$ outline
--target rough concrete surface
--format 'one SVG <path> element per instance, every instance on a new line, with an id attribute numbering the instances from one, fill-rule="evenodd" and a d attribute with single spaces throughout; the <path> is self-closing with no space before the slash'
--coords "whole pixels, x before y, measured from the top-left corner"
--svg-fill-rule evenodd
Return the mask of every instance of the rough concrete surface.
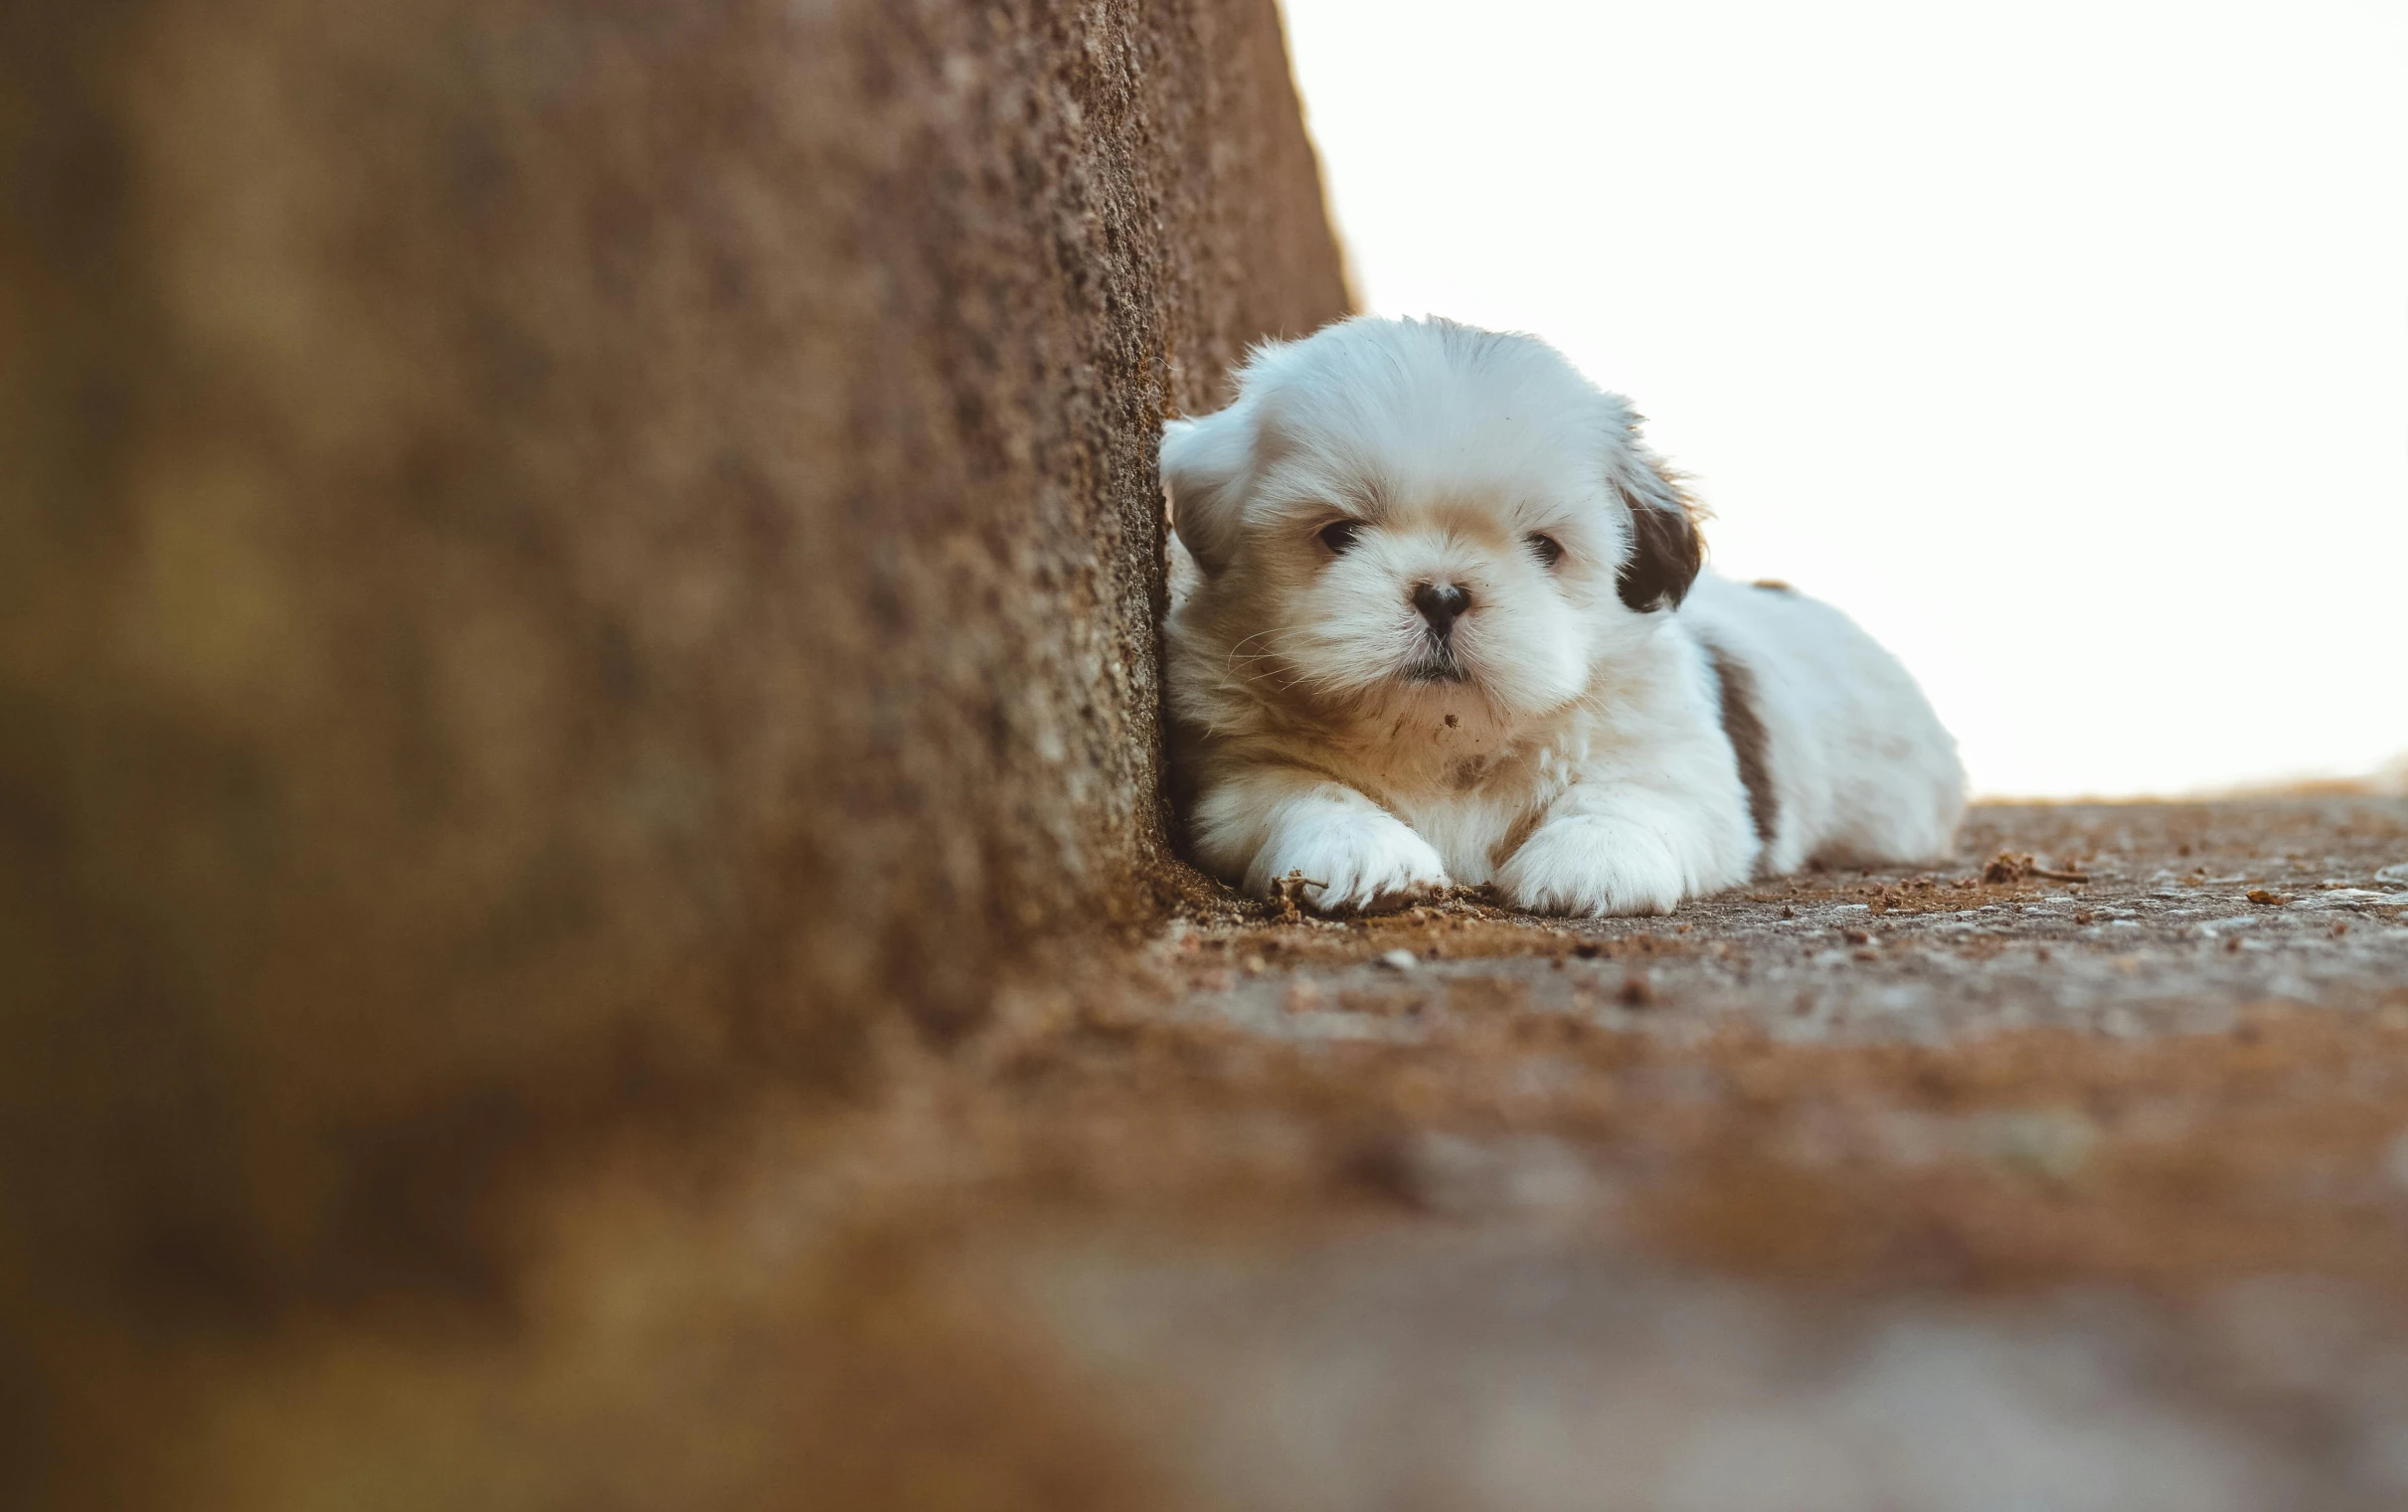
<path id="1" fill-rule="evenodd" d="M 98 1465 L 158 1372 L 107 1359 L 89 1335 L 104 1322 L 137 1351 L 189 1328 L 236 1337 L 393 1305 L 508 1315 L 524 1233 L 512 1183 L 639 1125 L 704 1124 L 764 1088 L 840 1092 L 860 1070 L 864 1027 L 900 1015 L 940 1039 L 977 1022 L 996 974 L 1042 939 L 1150 926 L 1168 908 L 1154 654 L 1164 520 L 1152 452 L 1163 414 L 1206 405 L 1246 343 L 1342 315 L 1347 297 L 1271 1 L 406 0 L 23 0 L 0 11 L 0 1502 L 48 1434 Z"/>

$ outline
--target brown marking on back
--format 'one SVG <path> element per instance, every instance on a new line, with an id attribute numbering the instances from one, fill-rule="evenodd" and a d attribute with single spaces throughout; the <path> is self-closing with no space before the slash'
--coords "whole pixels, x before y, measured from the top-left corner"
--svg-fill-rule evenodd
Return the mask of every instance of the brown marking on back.
<path id="1" fill-rule="evenodd" d="M 1756 682 L 1752 670 L 1725 650 L 1709 643 L 1706 647 L 1720 686 L 1720 711 L 1722 724 L 1734 752 L 1743 784 L 1747 790 L 1751 819 L 1761 844 L 1770 847 L 1778 817 L 1778 800 L 1768 766 L 1769 736 L 1758 711 Z"/>

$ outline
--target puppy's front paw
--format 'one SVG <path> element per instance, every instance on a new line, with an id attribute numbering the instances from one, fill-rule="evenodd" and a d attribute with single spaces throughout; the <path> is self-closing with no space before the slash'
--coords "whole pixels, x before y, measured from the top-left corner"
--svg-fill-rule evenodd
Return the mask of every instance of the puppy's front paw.
<path id="1" fill-rule="evenodd" d="M 1530 913 L 1566 915 L 1667 915 L 1673 912 L 1684 893 L 1680 868 L 1665 843 L 1644 829 L 1606 817 L 1583 815 L 1562 817 L 1539 826 L 1499 871 L 1494 883 L 1511 906 Z"/>
<path id="2" fill-rule="evenodd" d="M 1316 816 L 1285 827 L 1264 846 L 1247 873 L 1247 890 L 1260 898 L 1273 896 L 1281 880 L 1296 873 L 1304 880 L 1298 896 L 1313 909 L 1326 913 L 1373 913 L 1397 909 L 1438 897 L 1450 883 L 1437 851 L 1405 824 L 1386 814 L 1351 812 Z"/>

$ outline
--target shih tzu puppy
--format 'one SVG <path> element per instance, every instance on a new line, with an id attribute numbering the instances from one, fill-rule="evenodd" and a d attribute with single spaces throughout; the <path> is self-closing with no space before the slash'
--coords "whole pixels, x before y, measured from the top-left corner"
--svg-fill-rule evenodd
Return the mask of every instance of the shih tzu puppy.
<path id="1" fill-rule="evenodd" d="M 1540 340 L 1449 323 L 1363 317 L 1253 354 L 1226 410 L 1168 423 L 1159 453 L 1174 517 L 1172 605 L 1166 628 L 1173 773 L 1195 854 L 1207 870 L 1261 897 L 1285 887 L 1321 912 L 1366 912 L 1405 905 L 1453 885 L 1492 884 L 1513 908 L 1554 915 L 1663 914 L 1687 899 L 1808 863 L 1917 862 L 1947 855 L 1963 806 L 1964 775 L 1952 740 L 1903 666 L 1837 610 L 1777 585 L 1738 586 L 1707 572 L 1691 504 L 1639 440 L 1634 414 Z"/>

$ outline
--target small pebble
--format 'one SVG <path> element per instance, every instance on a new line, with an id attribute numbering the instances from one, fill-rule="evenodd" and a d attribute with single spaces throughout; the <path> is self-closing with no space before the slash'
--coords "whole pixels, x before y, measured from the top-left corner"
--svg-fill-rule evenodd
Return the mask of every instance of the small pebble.
<path id="1" fill-rule="evenodd" d="M 1377 964 L 1395 970 L 1403 971 L 1415 968 L 1418 963 L 1416 956 L 1409 949 L 1397 948 L 1383 953 L 1377 959 Z"/>

